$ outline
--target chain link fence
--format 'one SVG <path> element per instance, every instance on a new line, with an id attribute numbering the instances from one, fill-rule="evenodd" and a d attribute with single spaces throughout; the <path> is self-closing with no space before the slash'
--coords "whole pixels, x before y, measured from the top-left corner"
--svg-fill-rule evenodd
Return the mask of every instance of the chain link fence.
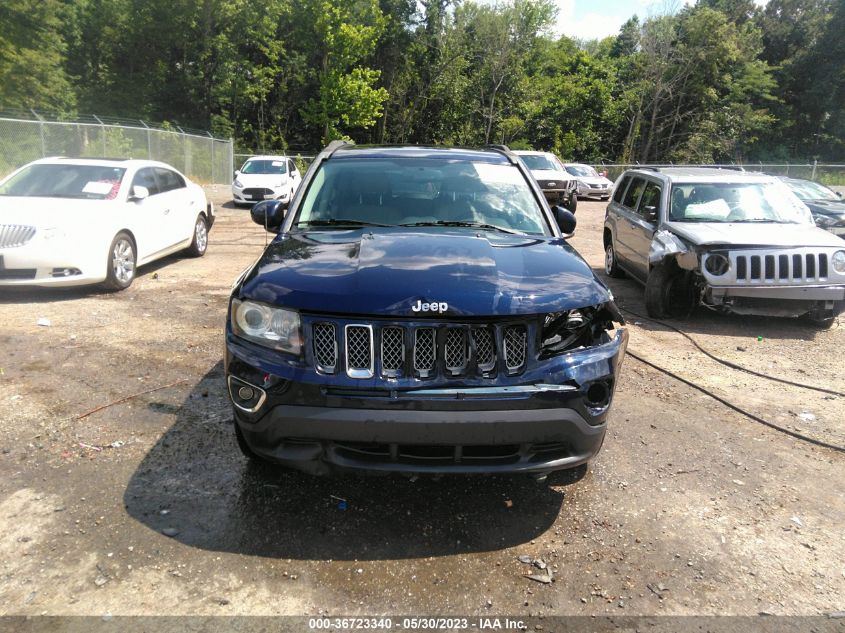
<path id="1" fill-rule="evenodd" d="M 40 113 L 32 112 L 28 118 L 20 113 L 14 115 L 0 114 L 0 178 L 32 160 L 52 156 L 60 156 L 94 158 L 149 159 L 170 164 L 199 184 L 229 183 L 234 168 L 233 140 L 215 138 L 210 133 L 178 128 L 168 129 L 141 121 L 103 118 L 92 115 L 71 121 L 52 118 Z"/>

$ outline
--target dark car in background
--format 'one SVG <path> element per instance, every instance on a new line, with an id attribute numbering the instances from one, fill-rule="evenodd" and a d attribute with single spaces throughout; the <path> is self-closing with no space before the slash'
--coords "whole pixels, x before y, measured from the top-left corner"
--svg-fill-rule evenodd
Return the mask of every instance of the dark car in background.
<path id="1" fill-rule="evenodd" d="M 236 437 L 243 453 L 318 474 L 337 468 L 432 473 L 519 472 L 537 475 L 585 464 L 601 447 L 628 335 L 608 289 L 562 236 L 575 230 L 575 216 L 560 207 L 550 208 L 525 166 L 506 149 L 472 150 L 406 147 L 360 147 L 334 142 L 314 160 L 287 213 L 278 201 L 257 204 L 252 219 L 279 234 L 234 286 L 226 329 L 226 377 L 234 411 Z"/>
<path id="2" fill-rule="evenodd" d="M 792 191 L 810 210 L 817 226 L 845 239 L 845 202 L 840 194 L 821 184 L 808 180 L 789 178 L 781 178 Z"/>
<path id="3" fill-rule="evenodd" d="M 560 205 L 575 213 L 577 209 L 578 197 L 578 180 L 567 171 L 562 163 L 556 155 L 550 152 L 522 150 L 517 150 L 513 152 L 527 167 L 531 174 L 536 179 L 548 202 L 553 205 Z"/>

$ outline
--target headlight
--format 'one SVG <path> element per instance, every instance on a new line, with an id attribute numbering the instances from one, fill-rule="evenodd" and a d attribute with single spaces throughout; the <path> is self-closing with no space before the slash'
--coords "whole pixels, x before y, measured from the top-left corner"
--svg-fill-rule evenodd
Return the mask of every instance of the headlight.
<path id="1" fill-rule="evenodd" d="M 243 188 L 243 184 L 237 179 L 235 179 L 233 183 L 233 186 L 237 188 Z"/>
<path id="2" fill-rule="evenodd" d="M 264 346 L 291 354 L 300 354 L 302 346 L 301 327 L 299 314 L 294 311 L 270 306 L 250 301 L 242 301 L 235 299 L 232 302 L 231 322 L 233 331 L 236 335 Z"/>
<path id="3" fill-rule="evenodd" d="M 835 251 L 831 259 L 833 268 L 836 272 L 841 274 L 845 274 L 845 251 Z"/>
<path id="4" fill-rule="evenodd" d="M 707 255 L 704 265 L 705 270 L 712 275 L 717 276 L 721 276 L 727 273 L 730 268 L 730 260 L 725 255 L 716 253 Z"/>

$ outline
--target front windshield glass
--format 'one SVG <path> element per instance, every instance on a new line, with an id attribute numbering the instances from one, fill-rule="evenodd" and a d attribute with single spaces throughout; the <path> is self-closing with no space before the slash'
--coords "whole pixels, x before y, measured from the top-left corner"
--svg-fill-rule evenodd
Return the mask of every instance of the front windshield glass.
<path id="1" fill-rule="evenodd" d="M 832 200 L 837 201 L 840 199 L 835 192 L 822 185 L 809 181 L 788 181 L 787 184 L 794 193 L 802 200 Z"/>
<path id="2" fill-rule="evenodd" d="M 246 174 L 285 174 L 285 160 L 259 159 L 253 159 L 246 162 L 241 169 L 241 173 Z"/>
<path id="3" fill-rule="evenodd" d="M 519 155 L 519 157 L 528 168 L 530 171 L 544 171 L 542 170 L 558 171 L 560 168 L 556 162 L 548 156 L 542 155 Z"/>
<path id="4" fill-rule="evenodd" d="M 598 177 L 598 173 L 592 167 L 585 165 L 571 165 L 566 167 L 567 172 L 572 175 L 578 177 Z"/>
<path id="5" fill-rule="evenodd" d="M 809 210 L 786 186 L 779 182 L 765 182 L 761 183 L 697 183 L 693 184 L 677 183 L 672 186 L 670 211 L 669 216 L 670 221 L 689 222 L 751 223 L 760 222 L 812 224 L 813 220 Z"/>
<path id="6" fill-rule="evenodd" d="M 55 164 L 37 164 L 28 166 L 12 176 L 0 186 L 0 195 L 5 196 L 75 198 L 81 199 L 110 200 L 116 197 L 126 169 L 108 166 L 84 165 L 63 162 Z"/>
<path id="7" fill-rule="evenodd" d="M 328 161 L 321 166 L 310 186 L 293 226 L 302 229 L 332 225 L 340 228 L 358 225 L 405 226 L 463 226 L 539 235 L 550 235 L 539 204 L 523 174 L 516 165 L 441 159 L 397 157 L 393 158 L 343 158 Z"/>

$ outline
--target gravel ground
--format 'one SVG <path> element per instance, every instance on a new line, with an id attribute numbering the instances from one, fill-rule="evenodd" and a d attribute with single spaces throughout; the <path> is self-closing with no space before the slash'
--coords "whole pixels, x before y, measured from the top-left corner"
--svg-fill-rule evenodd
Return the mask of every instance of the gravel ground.
<path id="1" fill-rule="evenodd" d="M 130 290 L 112 295 L 80 290 L 1 292 L 0 404 L 0 614 L 462 614 L 561 615 L 817 614 L 845 610 L 845 456 L 773 431 L 629 357 L 624 364 L 604 449 L 588 470 L 553 475 L 544 485 L 522 477 L 423 478 L 346 476 L 323 478 L 251 468 L 236 450 L 222 378 L 222 330 L 230 284 L 261 252 L 266 238 L 242 210 L 226 207 L 226 187 L 208 188 L 221 212 L 204 259 L 173 257 L 145 268 Z M 707 359 L 679 334 L 632 315 L 629 350 L 776 424 L 845 446 L 845 399 L 757 378 Z M 816 331 L 795 320 L 726 317 L 701 310 L 675 324 L 715 355 L 767 374 L 845 392 L 841 353 L 845 328 Z M 581 203 L 573 245 L 600 272 L 602 203 Z M 643 314 L 642 289 L 630 280 L 608 280 L 621 307 Z M 518 557 L 544 562 L 555 581 L 544 585 L 525 576 L 546 574 Z"/>

